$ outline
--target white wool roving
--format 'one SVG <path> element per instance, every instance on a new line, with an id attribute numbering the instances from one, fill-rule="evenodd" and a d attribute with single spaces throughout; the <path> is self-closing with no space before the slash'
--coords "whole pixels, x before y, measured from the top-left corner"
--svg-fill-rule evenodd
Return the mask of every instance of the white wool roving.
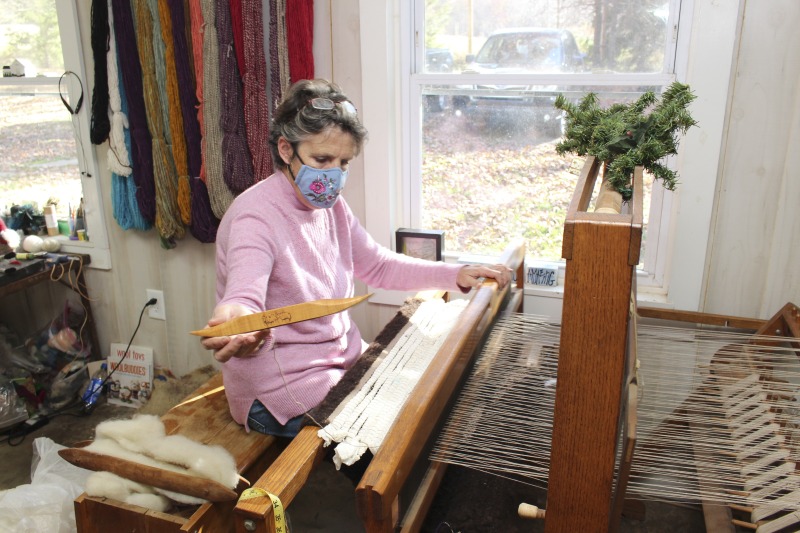
<path id="1" fill-rule="evenodd" d="M 161 469 L 213 480 L 232 489 L 238 485 L 239 477 L 234 458 L 222 446 L 211 446 L 199 443 L 181 435 L 167 435 L 162 421 L 156 415 L 136 415 L 132 419 L 104 421 L 95 430 L 95 440 L 85 447 L 86 451 L 118 458 Z M 127 502 L 132 496 L 124 491 L 136 494 L 135 500 L 153 504 L 143 506 L 153 509 L 161 506 L 157 493 L 180 503 L 199 504 L 205 501 L 199 498 L 143 485 L 129 481 L 121 487 L 104 476 L 93 480 L 91 495 L 108 497 Z M 109 476 L 120 477 L 103 471 Z M 139 491 L 137 486 L 148 489 Z"/>

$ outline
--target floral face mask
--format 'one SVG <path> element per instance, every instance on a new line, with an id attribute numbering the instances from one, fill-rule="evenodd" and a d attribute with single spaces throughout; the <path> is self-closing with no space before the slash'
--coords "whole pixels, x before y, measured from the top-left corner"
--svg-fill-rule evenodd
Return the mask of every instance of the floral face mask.
<path id="1" fill-rule="evenodd" d="M 326 169 L 319 169 L 303 164 L 294 179 L 294 180 L 301 192 L 311 205 L 320 208 L 330 208 L 335 204 L 341 191 L 344 187 L 347 179 L 348 172 L 338 167 Z"/>

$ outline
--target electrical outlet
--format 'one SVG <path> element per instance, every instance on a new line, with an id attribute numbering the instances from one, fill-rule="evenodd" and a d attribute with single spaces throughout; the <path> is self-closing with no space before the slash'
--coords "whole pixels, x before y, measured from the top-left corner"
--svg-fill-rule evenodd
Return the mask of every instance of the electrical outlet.
<path id="1" fill-rule="evenodd" d="M 161 320 L 166 320 L 165 309 L 165 304 L 163 291 L 150 289 L 146 289 L 148 302 L 152 297 L 157 300 L 156 304 L 148 307 L 148 314 L 150 318 Z"/>

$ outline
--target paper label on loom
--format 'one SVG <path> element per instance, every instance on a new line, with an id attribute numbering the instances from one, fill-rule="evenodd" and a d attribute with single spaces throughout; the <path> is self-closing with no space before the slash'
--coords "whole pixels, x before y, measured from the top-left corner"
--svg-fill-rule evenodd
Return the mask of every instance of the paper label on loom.
<path id="1" fill-rule="evenodd" d="M 130 346 L 127 356 L 123 357 L 125 353 L 126 345 L 122 344 L 112 343 L 108 360 L 108 369 L 110 377 L 108 384 L 108 403 L 136 408 L 143 406 L 151 396 L 153 383 L 153 352 L 151 347 Z"/>

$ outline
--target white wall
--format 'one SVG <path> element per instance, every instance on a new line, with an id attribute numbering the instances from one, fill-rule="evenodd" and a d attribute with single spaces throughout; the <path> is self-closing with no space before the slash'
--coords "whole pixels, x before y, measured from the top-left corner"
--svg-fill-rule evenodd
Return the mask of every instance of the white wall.
<path id="1" fill-rule="evenodd" d="M 726 139 L 721 156 L 721 166 L 716 185 L 716 210 L 713 230 L 709 245 L 708 266 L 701 306 L 711 312 L 731 310 L 746 316 L 770 316 L 789 300 L 800 304 L 800 281 L 797 244 L 800 236 L 800 168 L 797 149 L 800 145 L 800 34 L 797 29 L 800 18 L 800 3 L 792 0 L 774 0 L 767 2 L 748 0 L 745 5 L 737 59 L 731 82 L 731 94 L 727 118 Z"/>
<path id="2" fill-rule="evenodd" d="M 692 0 L 697 22 L 692 26 L 691 55 L 686 82 L 711 88 L 700 94 L 693 112 L 701 123 L 682 141 L 681 172 L 684 182 L 673 208 L 678 230 L 671 263 L 670 299 L 675 307 L 730 315 L 769 316 L 787 301 L 800 302 L 800 280 L 795 272 L 800 254 L 795 247 L 800 221 L 796 211 L 800 194 L 798 151 L 790 148 L 800 143 L 800 112 L 798 86 L 800 79 L 800 34 L 794 30 L 800 22 L 800 4 L 794 0 L 719 2 L 712 0 Z M 204 325 L 214 306 L 214 247 L 187 237 L 174 250 L 162 250 L 155 232 L 122 231 L 112 220 L 110 179 L 103 145 L 97 151 L 109 231 L 112 270 L 90 270 L 87 275 L 103 352 L 111 342 L 129 342 L 149 288 L 164 290 L 167 321 L 144 318 L 135 343 L 154 347 L 157 363 L 180 375 L 214 360 L 187 331 Z M 386 85 L 383 93 L 399 97 L 389 64 L 394 57 L 397 0 L 316 0 L 314 51 L 318 75 L 335 80 L 353 98 L 372 134 L 364 155 L 353 162 L 346 198 L 362 220 L 393 209 L 389 197 L 368 196 L 369 180 L 386 180 L 400 163 L 396 145 L 396 131 L 381 126 L 391 118 L 376 112 L 377 94 L 366 91 L 376 83 Z M 62 302 L 58 288 L 50 292 L 37 290 L 5 300 L 0 318 L 28 331 L 41 326 Z M 390 306 L 371 304 L 357 308 L 354 315 L 367 339 L 371 339 L 394 312 Z M 80 20 L 89 77 L 93 71 L 89 40 L 90 3 L 80 2 Z M 560 309 L 560 301 L 549 298 L 528 306 L 528 310 L 550 314 Z M 376 29 L 379 42 L 361 42 L 360 35 Z M 387 167 L 365 176 L 365 160 L 371 169 Z M 710 237 L 705 238 L 704 228 L 711 228 Z M 375 235 L 388 243 L 388 235 Z"/>

